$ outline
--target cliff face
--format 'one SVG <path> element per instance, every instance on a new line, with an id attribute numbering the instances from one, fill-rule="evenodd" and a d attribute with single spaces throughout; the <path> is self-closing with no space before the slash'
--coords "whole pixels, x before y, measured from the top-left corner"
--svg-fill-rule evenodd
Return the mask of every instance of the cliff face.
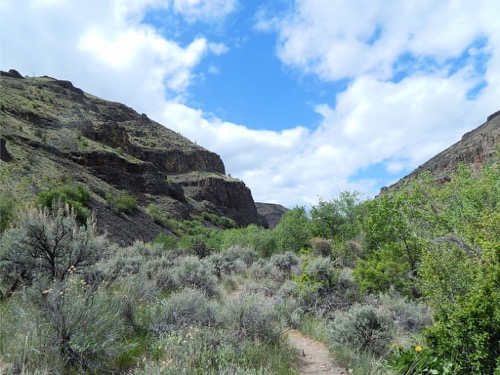
<path id="1" fill-rule="evenodd" d="M 454 144 L 429 160 L 418 168 L 389 188 L 390 189 L 395 187 L 426 172 L 438 183 L 443 183 L 449 180 L 449 175 L 457 170 L 458 165 L 462 163 L 470 166 L 473 170 L 477 170 L 487 163 L 493 160 L 495 154 L 500 147 L 500 110 L 487 117 L 486 122 L 481 125 L 477 128 L 465 134 L 460 141 Z"/>
<path id="2" fill-rule="evenodd" d="M 243 225 L 259 222 L 259 217 L 250 191 L 243 182 L 225 175 L 225 167 L 219 155 L 207 150 L 122 104 L 105 101 L 74 87 L 71 82 L 58 80 L 48 77 L 25 78 L 15 71 L 1 72 L 0 82 L 1 106 L 0 150 L 2 173 L 0 190 L 21 193 L 18 186 L 25 184 L 22 193 L 28 199 L 41 190 L 48 188 L 59 179 L 70 178 L 85 184 L 92 193 L 92 205 L 97 214 L 99 224 L 113 240 L 128 244 L 137 239 L 150 240 L 164 229 L 153 223 L 144 208 L 152 203 L 161 208 L 169 217 L 177 219 L 188 219 L 206 212 L 228 217 Z M 126 218 L 110 211 L 103 198 L 108 193 L 115 194 L 125 190 L 138 200 L 140 207 L 134 215 Z"/>

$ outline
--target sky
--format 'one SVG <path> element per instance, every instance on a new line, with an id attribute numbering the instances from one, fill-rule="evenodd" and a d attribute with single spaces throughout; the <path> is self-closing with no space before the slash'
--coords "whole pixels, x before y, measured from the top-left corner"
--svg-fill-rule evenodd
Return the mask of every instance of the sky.
<path id="1" fill-rule="evenodd" d="M 392 184 L 484 122 L 487 116 L 500 108 L 500 1 L 496 0 L 82 0 L 0 0 L 0 69 L 7 70 L 13 68 L 28 76 L 46 75 L 71 81 L 75 86 L 104 99 L 121 102 L 222 156 L 228 174 L 244 181 L 257 201 L 282 204 L 288 207 L 311 205 L 334 198 L 343 190 L 356 190 L 368 197 L 376 195 L 381 187 Z"/>

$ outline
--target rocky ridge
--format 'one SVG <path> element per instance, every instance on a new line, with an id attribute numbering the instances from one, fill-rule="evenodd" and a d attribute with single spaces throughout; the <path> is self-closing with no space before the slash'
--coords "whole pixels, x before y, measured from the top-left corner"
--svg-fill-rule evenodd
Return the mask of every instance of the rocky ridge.
<path id="1" fill-rule="evenodd" d="M 457 170 L 459 164 L 462 163 L 470 166 L 473 170 L 477 170 L 494 159 L 496 153 L 500 151 L 500 110 L 487 117 L 487 121 L 475 129 L 463 135 L 461 140 L 436 155 L 422 165 L 396 183 L 387 188 L 383 188 L 382 191 L 395 188 L 408 181 L 415 178 L 424 173 L 428 173 L 433 180 L 440 184 L 444 183 L 450 180 L 450 175 Z"/>
<path id="2" fill-rule="evenodd" d="M 178 220 L 191 219 L 206 212 L 233 219 L 240 227 L 253 223 L 266 225 L 265 221 L 258 213 L 250 191 L 242 181 L 227 176 L 220 156 L 198 145 L 177 133 L 122 104 L 107 101 L 86 93 L 69 82 L 48 77 L 24 77 L 15 70 L 1 72 L 0 83 L 1 103 L 0 114 L 1 191 L 13 191 L 29 200 L 40 191 L 51 187 L 55 181 L 69 178 L 84 183 L 92 193 L 91 205 L 97 215 L 98 223 L 111 239 L 127 245 L 138 239 L 148 241 L 166 229 L 154 223 L 144 208 L 153 203 L 170 217 Z M 133 215 L 123 215 L 110 209 L 104 198 L 107 193 L 116 194 L 126 192 L 138 199 L 139 207 Z"/>

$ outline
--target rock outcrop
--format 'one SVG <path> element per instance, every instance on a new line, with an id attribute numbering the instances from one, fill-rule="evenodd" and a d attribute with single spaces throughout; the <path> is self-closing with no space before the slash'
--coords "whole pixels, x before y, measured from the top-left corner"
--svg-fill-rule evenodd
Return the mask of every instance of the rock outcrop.
<path id="1" fill-rule="evenodd" d="M 98 223 L 112 239 L 125 245 L 138 239 L 149 241 L 164 229 L 155 224 L 145 210 L 148 205 L 153 204 L 162 209 L 166 216 L 176 219 L 191 219 L 207 212 L 231 218 L 240 226 L 261 222 L 251 192 L 243 182 L 225 175 L 225 168 L 220 156 L 194 143 L 177 133 L 153 121 L 122 104 L 106 101 L 86 93 L 69 82 L 48 77 L 24 78 L 16 70 L 1 73 L 1 130 L 2 190 L 17 190 L 16 178 L 24 178 L 29 186 L 28 191 L 33 195 L 59 180 L 70 178 L 85 184 L 92 193 L 92 207 L 97 213 Z M 109 209 L 104 198 L 108 194 L 117 194 L 124 191 L 135 197 L 140 204 L 136 214 L 126 217 Z"/>

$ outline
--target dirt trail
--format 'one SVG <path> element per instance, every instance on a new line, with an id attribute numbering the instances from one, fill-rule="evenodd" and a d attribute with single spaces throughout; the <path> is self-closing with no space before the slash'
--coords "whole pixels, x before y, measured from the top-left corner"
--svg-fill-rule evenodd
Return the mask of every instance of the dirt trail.
<path id="1" fill-rule="evenodd" d="M 325 375 L 336 375 L 349 374 L 346 370 L 333 365 L 331 360 L 329 351 L 326 346 L 322 343 L 305 336 L 296 330 L 291 330 L 288 334 L 289 340 L 292 346 L 296 348 L 298 357 L 298 367 L 302 375 L 324 374 Z"/>

